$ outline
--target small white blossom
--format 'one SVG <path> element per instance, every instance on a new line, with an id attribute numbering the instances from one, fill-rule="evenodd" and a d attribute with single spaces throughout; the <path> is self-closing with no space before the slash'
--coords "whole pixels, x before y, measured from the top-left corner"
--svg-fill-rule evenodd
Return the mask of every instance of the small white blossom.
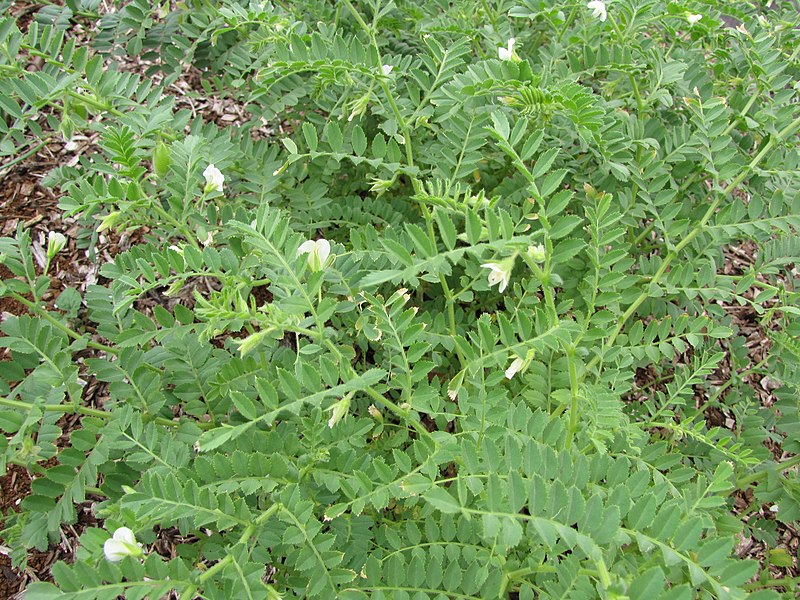
<path id="1" fill-rule="evenodd" d="M 514 265 L 514 261 L 512 257 L 510 260 L 506 260 L 499 263 L 487 263 L 480 265 L 484 268 L 490 269 L 490 272 L 488 276 L 488 282 L 490 287 L 499 284 L 499 288 L 498 290 L 501 294 L 507 288 Z"/>
<path id="2" fill-rule="evenodd" d="M 689 13 L 691 14 L 687 14 L 686 18 L 688 22 L 690 25 L 694 25 L 700 21 L 703 17 L 703 15 L 701 14 L 693 14 Z"/>
<path id="3" fill-rule="evenodd" d="M 225 178 L 221 171 L 213 164 L 209 164 L 203 173 L 203 175 L 206 181 L 206 189 L 209 191 L 218 191 L 222 194 Z"/>
<path id="4" fill-rule="evenodd" d="M 506 378 L 510 380 L 514 377 L 515 374 L 522 370 L 525 364 L 525 360 L 521 358 L 515 358 L 511 365 L 506 369 L 505 374 Z"/>
<path id="5" fill-rule="evenodd" d="M 309 240 L 300 245 L 297 251 L 297 256 L 304 254 L 308 254 L 307 260 L 308 264 L 312 271 L 316 272 L 325 268 L 329 258 L 331 249 L 330 242 L 323 238 L 318 240 Z"/>
<path id="6" fill-rule="evenodd" d="M 47 254 L 50 259 L 65 247 L 67 240 L 63 234 L 51 230 L 48 234 L 48 243 Z"/>
<path id="7" fill-rule="evenodd" d="M 605 22 L 607 18 L 607 12 L 606 3 L 601 0 L 593 0 L 587 3 L 587 8 L 592 9 L 592 16 L 599 19 L 601 22 Z"/>
<path id="8" fill-rule="evenodd" d="M 780 512 L 779 511 L 779 505 L 775 504 L 771 506 L 770 506 L 769 510 L 774 513 Z"/>
<path id="9" fill-rule="evenodd" d="M 382 65 L 382 72 L 384 76 L 388 76 L 393 70 L 393 66 L 391 65 L 386 64 Z"/>
<path id="10" fill-rule="evenodd" d="M 498 53 L 499 59 L 507 61 L 512 60 L 514 53 L 513 49 L 515 42 L 515 38 L 510 38 L 507 43 L 507 47 L 498 47 Z"/>
<path id="11" fill-rule="evenodd" d="M 114 532 L 113 536 L 106 541 L 103 548 L 106 559 L 112 562 L 119 562 L 128 556 L 139 557 L 143 555 L 142 546 L 138 543 L 132 530 L 126 527 L 120 527 Z"/>

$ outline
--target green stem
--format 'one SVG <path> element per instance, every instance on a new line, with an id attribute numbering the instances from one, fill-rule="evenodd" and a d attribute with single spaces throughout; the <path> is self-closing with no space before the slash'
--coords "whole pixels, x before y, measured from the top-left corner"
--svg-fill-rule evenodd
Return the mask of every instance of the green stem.
<path id="1" fill-rule="evenodd" d="M 747 375 L 757 371 L 767 363 L 768 363 L 771 357 L 768 356 L 749 368 L 738 373 L 734 372 L 728 380 L 708 399 L 704 405 L 705 407 L 716 404 L 717 398 L 721 397 L 721 394 L 738 380 Z"/>
<path id="2" fill-rule="evenodd" d="M 630 83 L 637 106 L 637 111 L 639 115 L 643 114 L 645 107 L 644 102 L 640 93 L 634 74 L 630 73 L 626 73 Z M 624 36 L 617 23 L 613 17 L 609 17 L 609 20 L 619 39 L 619 44 L 624 45 Z"/>
<path id="3" fill-rule="evenodd" d="M 735 128 L 738 123 L 750 110 L 755 103 L 760 97 L 760 90 L 756 91 L 758 92 L 752 95 L 747 103 L 744 108 L 740 112 L 738 116 L 733 119 L 729 125 L 722 134 L 722 136 L 726 136 Z"/>
<path id="4" fill-rule="evenodd" d="M 73 404 L 39 404 L 41 405 L 20 401 L 12 400 L 4 397 L 0 397 L 0 405 L 18 409 L 28 412 L 35 408 L 38 408 L 47 412 L 77 413 L 104 419 L 111 419 L 111 413 L 106 411 Z"/>
<path id="5" fill-rule="evenodd" d="M 413 151 L 411 147 L 411 139 L 407 121 L 403 117 L 397 105 L 388 83 L 381 80 L 380 85 L 383 90 L 393 114 L 403 135 L 406 158 L 408 166 L 413 168 L 415 166 L 414 162 Z M 380 63 L 380 49 L 375 38 L 375 27 L 367 24 L 352 4 L 350 0 L 345 0 L 345 4 L 351 13 L 368 36 L 378 56 Z M 412 175 L 411 180 L 415 193 L 421 192 L 421 183 Z M 376 25 L 378 11 L 376 10 L 374 21 Z"/>
<path id="6" fill-rule="evenodd" d="M 763 470 L 738 478 L 736 482 L 736 489 L 744 489 L 751 484 L 761 480 L 771 473 L 785 471 L 799 464 L 800 464 L 800 453 L 787 460 Z"/>
<path id="7" fill-rule="evenodd" d="M 23 161 L 33 155 L 39 150 L 51 142 L 53 138 L 51 137 L 47 137 L 31 148 L 31 149 L 24 153 L 19 155 L 12 160 L 3 164 L 1 175 L 3 176 L 8 173 L 13 166 Z"/>
<path id="8" fill-rule="evenodd" d="M 786 587 L 789 589 L 796 589 L 795 586 L 800 581 L 800 577 L 786 577 L 781 579 L 771 579 L 763 582 L 759 581 L 745 584 L 741 586 L 744 591 L 751 591 L 758 590 L 762 588 L 773 587 Z"/>
<path id="9" fill-rule="evenodd" d="M 543 564 L 535 567 L 529 567 L 520 569 L 507 573 L 506 576 L 509 580 L 520 579 L 535 573 L 558 573 L 558 567 Z M 598 570 L 580 568 L 577 572 L 581 575 L 597 578 L 600 576 Z"/>
<path id="10" fill-rule="evenodd" d="M 152 205 L 153 210 L 166 221 L 173 225 L 194 248 L 199 250 L 199 245 L 196 239 L 196 236 L 183 224 L 161 207 L 157 199 Z"/>
<path id="11" fill-rule="evenodd" d="M 440 273 L 440 281 L 445 298 L 445 302 L 447 306 L 450 336 L 455 337 L 457 334 L 455 315 L 455 307 L 456 299 L 451 290 L 444 275 Z M 461 351 L 460 347 L 456 344 L 456 354 L 461 368 L 466 367 L 466 360 Z"/>
<path id="12" fill-rule="evenodd" d="M 53 317 L 49 312 L 15 292 L 7 292 L 7 294 L 25 306 L 30 310 L 46 320 L 55 327 L 70 337 L 76 340 L 85 339 L 84 336 L 68 327 Z M 107 352 L 114 355 L 118 353 L 117 349 L 88 339 L 87 346 L 98 350 Z"/>
<path id="13" fill-rule="evenodd" d="M 578 8 L 576 7 L 572 9 L 569 15 L 566 19 L 562 28 L 557 37 L 557 42 L 560 43 L 563 37 L 575 18 L 577 14 Z"/>
<path id="14" fill-rule="evenodd" d="M 569 422 L 568 427 L 566 445 L 567 450 L 571 447 L 578 424 L 579 396 L 579 383 L 577 373 L 577 368 L 575 362 L 575 349 L 571 348 L 567 354 L 568 365 L 570 384 L 570 392 L 571 396 Z"/>
<path id="15" fill-rule="evenodd" d="M 724 190 L 720 191 L 698 224 L 664 259 L 660 267 L 651 280 L 651 285 L 659 282 L 666 272 L 671 264 L 685 247 L 691 243 L 703 230 L 716 211 L 721 202 L 731 194 L 746 178 L 776 144 L 784 139 L 800 126 L 800 117 L 798 117 L 778 134 L 770 139 L 748 165 L 742 171 Z M 623 314 L 614 330 L 603 346 L 603 350 L 607 350 L 611 347 L 622 330 L 627 320 L 633 315 L 649 296 L 649 291 L 644 291 Z M 604 352 L 593 357 L 587 366 L 585 373 L 589 372 L 601 359 Z"/>
<path id="16" fill-rule="evenodd" d="M 656 221 L 654 220 L 634 239 L 633 244 L 634 246 L 638 246 L 652 231 L 656 225 Z"/>
<path id="17" fill-rule="evenodd" d="M 449 324 L 449 330 L 451 335 L 454 336 L 457 334 L 455 319 L 454 307 L 455 299 L 443 274 L 440 274 L 440 280 L 445 297 L 445 301 L 447 305 Z"/>
<path id="18" fill-rule="evenodd" d="M 365 391 L 370 397 L 405 421 L 409 421 L 419 436 L 427 438 L 435 447 L 439 445 L 431 434 L 419 421 L 410 418 L 410 411 L 403 409 L 371 388 L 367 387 Z"/>
<path id="19" fill-rule="evenodd" d="M 495 13 L 490 8 L 488 5 L 487 0 L 481 0 L 481 4 L 484 11 L 486 15 L 489 19 L 492 25 L 492 29 L 496 29 L 496 21 L 497 21 Z"/>
<path id="20" fill-rule="evenodd" d="M 179 600 L 192 600 L 195 596 L 197 590 L 195 586 L 190 584 L 184 590 L 180 595 Z"/>
<path id="21" fill-rule="evenodd" d="M 383 89 L 393 113 L 401 129 L 403 135 L 406 158 L 409 167 L 413 168 L 415 166 L 410 134 L 406 120 L 402 116 L 387 83 L 385 81 L 380 83 Z M 415 194 L 419 194 L 422 190 L 421 184 L 415 176 L 410 176 L 410 178 Z"/>
<path id="22" fill-rule="evenodd" d="M 274 504 L 257 518 L 254 525 L 258 526 L 262 524 L 281 509 L 281 505 L 277 503 Z"/>
<path id="23" fill-rule="evenodd" d="M 118 117 L 125 117 L 124 113 L 116 109 L 112 106 L 108 104 L 100 102 L 88 96 L 83 95 L 71 90 L 67 92 L 69 96 L 89 106 L 98 110 L 108 112 Z"/>
<path id="24" fill-rule="evenodd" d="M 112 412 L 73 404 L 37 404 L 14 400 L 4 397 L 0 397 L 0 406 L 5 406 L 22 410 L 28 412 L 37 407 L 45 412 L 76 413 L 99 418 L 107 420 L 112 418 Z M 181 423 L 162 417 L 156 417 L 152 420 L 159 424 L 172 427 L 179 427 Z M 201 429 L 207 428 L 206 424 L 198 422 L 197 424 Z"/>
<path id="25" fill-rule="evenodd" d="M 231 563 L 233 559 L 232 555 L 228 554 L 203 573 L 197 578 L 198 583 L 202 583 L 204 582 L 226 567 L 227 565 Z"/>
<path id="26" fill-rule="evenodd" d="M 372 40 L 373 37 L 373 33 L 371 29 L 358 12 L 352 4 L 350 0 L 345 0 L 345 4 L 353 16 L 359 24 L 365 31 L 369 35 Z"/>
<path id="27" fill-rule="evenodd" d="M 640 116 L 644 113 L 645 106 L 637 84 L 636 79 L 634 75 L 629 73 L 628 76 L 634 95 L 637 105 L 637 111 Z"/>

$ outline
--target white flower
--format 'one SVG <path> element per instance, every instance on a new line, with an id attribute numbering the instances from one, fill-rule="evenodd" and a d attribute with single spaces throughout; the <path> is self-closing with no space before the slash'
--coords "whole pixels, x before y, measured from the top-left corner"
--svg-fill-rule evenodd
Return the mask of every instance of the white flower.
<path id="1" fill-rule="evenodd" d="M 112 562 L 118 562 L 129 556 L 136 557 L 140 557 L 143 553 L 141 545 L 137 543 L 135 536 L 132 530 L 126 527 L 120 527 L 114 532 L 113 536 L 104 543 L 104 552 L 106 559 Z"/>
<path id="2" fill-rule="evenodd" d="M 507 43 L 507 48 L 499 47 L 498 50 L 499 59 L 507 61 L 512 60 L 514 53 L 513 47 L 515 43 L 515 38 L 510 38 Z"/>
<path id="3" fill-rule="evenodd" d="M 521 358 L 515 358 L 511 365 L 506 369 L 505 374 L 506 378 L 510 380 L 514 377 L 515 374 L 522 370 L 525 364 L 525 360 Z"/>
<path id="4" fill-rule="evenodd" d="M 774 513 L 780 512 L 779 511 L 779 505 L 775 504 L 771 506 L 770 506 L 769 510 Z"/>
<path id="5" fill-rule="evenodd" d="M 53 231 L 48 232 L 48 242 L 47 255 L 51 258 L 54 256 L 64 248 L 67 242 L 66 238 L 63 234 Z"/>
<path id="6" fill-rule="evenodd" d="M 510 260 L 506 260 L 499 263 L 487 263 L 480 265 L 484 268 L 490 269 L 488 280 L 489 285 L 492 286 L 499 283 L 499 292 L 502 293 L 508 285 L 514 264 L 513 256 Z"/>
<path id="7" fill-rule="evenodd" d="M 309 240 L 300 245 L 297 251 L 297 256 L 304 254 L 308 254 L 307 260 L 308 264 L 312 271 L 316 272 L 324 269 L 330 255 L 330 242 L 323 238 L 318 240 Z"/>
<path id="8" fill-rule="evenodd" d="M 382 72 L 384 76 L 388 76 L 393 70 L 393 66 L 391 65 L 386 64 L 382 65 Z"/>
<path id="9" fill-rule="evenodd" d="M 601 0 L 593 0 L 588 3 L 586 7 L 592 10 L 592 17 L 599 18 L 601 22 L 605 22 L 607 18 L 607 11 L 605 2 Z"/>
<path id="10" fill-rule="evenodd" d="M 693 14 L 689 13 L 686 17 L 687 20 L 690 25 L 694 25 L 698 22 L 703 18 L 703 14 Z"/>
<path id="11" fill-rule="evenodd" d="M 225 178 L 221 171 L 213 164 L 209 164 L 203 173 L 203 175 L 206 181 L 206 187 L 207 191 L 218 191 L 222 194 Z"/>

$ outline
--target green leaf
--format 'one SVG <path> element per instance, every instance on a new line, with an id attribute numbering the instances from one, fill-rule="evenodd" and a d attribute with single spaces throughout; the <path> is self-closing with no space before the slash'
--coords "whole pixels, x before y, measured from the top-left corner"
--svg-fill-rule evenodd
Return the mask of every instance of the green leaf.
<path id="1" fill-rule="evenodd" d="M 435 508 L 440 511 L 446 514 L 453 514 L 459 512 L 461 508 L 457 500 L 444 488 L 438 486 L 434 486 L 423 493 L 423 498 Z"/>
<path id="2" fill-rule="evenodd" d="M 659 567 L 652 567 L 634 579 L 629 588 L 628 594 L 632 600 L 648 600 L 657 597 L 660 592 L 664 589 L 665 577 L 663 570 Z"/>
<path id="3" fill-rule="evenodd" d="M 311 152 L 316 152 L 318 145 L 318 138 L 316 128 L 310 123 L 307 121 L 302 124 L 302 132 L 305 140 L 308 147 Z"/>
<path id="4" fill-rule="evenodd" d="M 341 130 L 338 124 L 334 121 L 328 121 L 325 127 L 325 138 L 333 153 L 341 152 L 343 145 L 343 138 Z"/>
<path id="5" fill-rule="evenodd" d="M 561 150 L 557 148 L 551 148 L 542 153 L 536 161 L 531 172 L 532 176 L 537 179 L 545 175 L 549 170 Z"/>
<path id="6" fill-rule="evenodd" d="M 258 418 L 258 412 L 254 402 L 242 393 L 235 390 L 231 392 L 231 399 L 239 412 L 248 420 L 252 420 Z"/>
<path id="7" fill-rule="evenodd" d="M 467 211 L 466 216 L 466 232 L 468 241 L 472 246 L 480 242 L 482 235 L 482 224 L 478 214 L 474 211 Z"/>
<path id="8" fill-rule="evenodd" d="M 455 248 L 457 241 L 457 231 L 450 217 L 442 211 L 437 210 L 433 213 L 437 223 L 440 235 L 444 244 L 448 250 L 452 250 Z"/>
<path id="9" fill-rule="evenodd" d="M 523 148 L 520 154 L 520 158 L 524 161 L 529 160 L 537 151 L 543 139 L 544 131 L 540 129 L 528 136 L 523 146 Z"/>
<path id="10" fill-rule="evenodd" d="M 281 141 L 286 148 L 290 153 L 290 154 L 294 155 L 298 154 L 298 150 L 297 146 L 291 138 L 285 137 Z"/>
<path id="11" fill-rule="evenodd" d="M 501 138 L 505 140 L 508 140 L 510 133 L 510 128 L 507 117 L 501 112 L 496 111 L 490 114 L 494 129 Z"/>
<path id="12" fill-rule="evenodd" d="M 367 139 L 365 133 L 359 125 L 354 125 L 351 135 L 351 141 L 353 149 L 356 155 L 363 156 L 367 147 Z"/>

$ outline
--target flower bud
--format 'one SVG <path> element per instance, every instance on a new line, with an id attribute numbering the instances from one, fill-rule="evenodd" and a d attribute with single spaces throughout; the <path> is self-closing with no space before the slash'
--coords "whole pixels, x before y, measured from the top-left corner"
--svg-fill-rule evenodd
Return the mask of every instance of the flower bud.
<path id="1" fill-rule="evenodd" d="M 119 219 L 122 214 L 118 211 L 114 211 L 102 218 L 101 223 L 97 230 L 98 234 L 106 230 L 114 227 L 116 223 Z"/>
<path id="2" fill-rule="evenodd" d="M 546 258 L 546 252 L 545 247 L 541 244 L 536 245 L 529 245 L 527 252 L 529 257 L 536 262 L 544 262 Z"/>
<path id="3" fill-rule="evenodd" d="M 368 412 L 372 417 L 382 423 L 384 419 L 380 410 L 372 403 L 368 408 Z"/>
<path id="4" fill-rule="evenodd" d="M 346 396 L 332 406 L 331 410 L 332 414 L 328 422 L 329 428 L 333 428 L 348 412 L 350 404 L 350 397 Z"/>
<path id="5" fill-rule="evenodd" d="M 158 177 L 163 178 L 169 172 L 169 168 L 171 164 L 171 153 L 169 147 L 163 142 L 159 141 L 154 149 L 152 162 L 155 173 Z"/>
<path id="6" fill-rule="evenodd" d="M 47 255 L 48 259 L 51 259 L 66 246 L 67 240 L 63 234 L 51 230 L 48 234 L 48 242 Z"/>
<path id="7" fill-rule="evenodd" d="M 237 342 L 240 356 L 244 357 L 251 352 L 263 342 L 272 332 L 272 328 L 268 328 L 254 333 L 248 336 L 242 340 Z"/>
<path id="8" fill-rule="evenodd" d="M 521 358 L 515 358 L 505 372 L 505 377 L 508 379 L 512 379 L 516 373 L 523 369 L 525 365 L 525 361 Z"/>

